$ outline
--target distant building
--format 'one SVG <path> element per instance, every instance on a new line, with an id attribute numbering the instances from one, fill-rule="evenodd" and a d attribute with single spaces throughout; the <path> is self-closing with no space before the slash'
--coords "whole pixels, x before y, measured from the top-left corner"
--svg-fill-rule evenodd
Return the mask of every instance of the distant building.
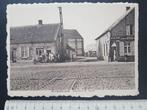
<path id="1" fill-rule="evenodd" d="M 10 57 L 12 62 L 25 62 L 23 61 L 31 62 L 37 57 L 41 56 L 45 54 L 46 54 L 48 57 L 50 53 L 54 55 L 56 57 L 61 57 L 62 52 L 63 53 L 65 58 L 71 58 L 74 53 L 75 57 L 77 55 L 83 55 L 83 39 L 79 33 L 75 30 L 63 30 L 63 36 L 64 42 L 60 42 L 62 41 L 61 34 L 61 28 L 60 24 L 43 24 L 41 20 L 39 20 L 38 25 L 27 26 L 15 27 L 11 27 L 10 30 Z M 65 36 L 64 38 L 64 34 L 65 32 Z M 73 43 L 72 41 L 73 39 Z"/>
<path id="2" fill-rule="evenodd" d="M 83 38 L 79 33 L 77 30 L 73 29 L 64 29 L 64 37 L 65 41 L 69 46 L 75 50 L 76 57 L 77 56 L 84 56 L 84 43 Z"/>
<path id="3" fill-rule="evenodd" d="M 126 14 L 123 16 L 118 20 L 103 33 L 100 36 L 96 38 L 97 46 L 97 57 L 99 60 L 114 61 L 134 61 L 134 45 L 135 27 L 135 8 L 126 7 Z"/>
<path id="4" fill-rule="evenodd" d="M 87 57 L 96 57 L 96 51 L 94 51 L 90 50 L 86 52 L 85 55 Z"/>
<path id="5" fill-rule="evenodd" d="M 87 45 L 85 49 L 85 56 L 88 57 L 96 57 L 96 44 L 94 43 L 90 43 L 92 44 Z"/>

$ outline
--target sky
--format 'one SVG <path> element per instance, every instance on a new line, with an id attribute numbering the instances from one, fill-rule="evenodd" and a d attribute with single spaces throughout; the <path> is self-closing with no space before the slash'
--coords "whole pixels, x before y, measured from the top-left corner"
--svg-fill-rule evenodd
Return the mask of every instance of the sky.
<path id="1" fill-rule="evenodd" d="M 51 3 L 49 4 L 26 4 L 8 5 L 7 8 L 7 26 L 9 27 L 22 26 L 30 25 L 34 25 L 38 24 L 38 20 L 41 19 L 43 20 L 43 24 L 58 23 L 60 22 L 59 13 L 58 7 L 61 6 L 62 8 L 64 29 L 76 29 L 81 35 L 84 39 L 84 46 L 86 50 L 88 48 L 97 42 L 94 40 L 101 34 L 118 19 L 126 13 L 126 6 L 129 6 L 133 4 L 122 4 L 102 3 L 73 3 L 59 3 Z"/>

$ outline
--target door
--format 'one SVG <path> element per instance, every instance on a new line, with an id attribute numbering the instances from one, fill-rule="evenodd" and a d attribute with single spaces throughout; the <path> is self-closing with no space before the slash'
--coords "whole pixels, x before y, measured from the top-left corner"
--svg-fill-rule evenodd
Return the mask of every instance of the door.
<path id="1" fill-rule="evenodd" d="M 48 57 L 51 52 L 51 50 L 46 50 L 47 55 Z"/>

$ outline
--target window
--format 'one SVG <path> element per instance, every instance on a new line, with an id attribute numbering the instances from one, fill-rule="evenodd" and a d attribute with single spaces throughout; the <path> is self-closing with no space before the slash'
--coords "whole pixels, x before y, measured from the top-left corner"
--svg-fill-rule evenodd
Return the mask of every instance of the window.
<path id="1" fill-rule="evenodd" d="M 68 45 L 73 48 L 75 49 L 76 47 L 75 39 L 68 39 Z"/>
<path id="2" fill-rule="evenodd" d="M 127 47 L 125 45 L 124 49 L 124 53 L 127 53 Z"/>
<path id="3" fill-rule="evenodd" d="M 36 53 L 39 57 L 40 56 L 44 53 L 44 49 L 42 48 L 36 48 Z"/>
<path id="4" fill-rule="evenodd" d="M 67 44 L 70 46 L 70 47 L 75 49 L 76 47 L 75 43 L 73 42 L 71 42 Z"/>
<path id="5" fill-rule="evenodd" d="M 14 63 L 16 60 L 16 53 L 17 49 L 15 48 L 11 48 L 11 54 L 10 58 Z"/>
<path id="6" fill-rule="evenodd" d="M 29 47 L 23 46 L 21 48 L 21 56 L 22 58 L 26 58 L 29 57 Z"/>
<path id="7" fill-rule="evenodd" d="M 131 51 L 130 44 L 128 47 L 128 53 L 132 52 Z"/>
<path id="8" fill-rule="evenodd" d="M 125 42 L 124 45 L 124 52 L 126 55 L 130 53 L 131 51 L 130 42 Z"/>
<path id="9" fill-rule="evenodd" d="M 77 41 L 82 42 L 82 39 L 77 39 Z"/>
<path id="10" fill-rule="evenodd" d="M 68 39 L 68 42 L 75 42 L 75 39 Z"/>
<path id="11" fill-rule="evenodd" d="M 32 57 L 33 55 L 33 49 L 31 48 L 29 48 L 29 57 Z"/>
<path id="12" fill-rule="evenodd" d="M 77 41 L 77 48 L 82 48 L 82 42 L 81 41 Z"/>
<path id="13" fill-rule="evenodd" d="M 126 35 L 132 35 L 133 33 L 133 25 L 127 25 L 126 28 Z"/>

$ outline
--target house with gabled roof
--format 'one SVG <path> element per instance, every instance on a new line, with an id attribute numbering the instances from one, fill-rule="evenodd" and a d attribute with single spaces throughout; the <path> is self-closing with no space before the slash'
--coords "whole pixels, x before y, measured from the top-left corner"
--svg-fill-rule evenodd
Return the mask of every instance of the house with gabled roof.
<path id="1" fill-rule="evenodd" d="M 64 44 L 62 44 L 61 39 L 62 41 L 61 34 L 61 29 L 60 24 L 42 24 L 44 23 L 40 20 L 39 20 L 37 25 L 26 26 L 16 27 L 11 27 L 10 30 L 10 51 L 11 61 L 16 62 L 25 62 L 23 61 L 30 62 L 28 61 L 32 62 L 35 58 L 46 54 L 48 56 L 51 52 L 54 56 L 58 57 L 62 54 L 60 53 L 64 53 L 64 58 L 68 58 L 67 59 L 71 58 L 73 53 L 77 56 L 85 54 L 84 53 L 83 43 L 83 39 L 82 37 L 77 30 L 69 29 L 71 30 L 66 29 L 64 30 L 63 28 L 63 32 Z"/>
<path id="2" fill-rule="evenodd" d="M 126 8 L 126 13 L 122 16 L 115 22 L 103 33 L 95 39 L 96 41 L 97 46 L 96 52 L 97 50 L 97 56 L 98 60 L 113 61 L 134 61 L 135 52 L 134 54 L 135 48 L 134 44 L 135 38 L 135 8 L 127 7 Z"/>
<path id="3" fill-rule="evenodd" d="M 84 56 L 84 40 L 82 36 L 80 34 L 76 29 L 64 29 L 63 31 L 65 40 L 68 45 L 75 50 L 76 56 Z"/>
<path id="4" fill-rule="evenodd" d="M 10 58 L 12 62 L 22 62 L 26 61 L 35 62 L 39 60 L 40 61 L 47 62 L 49 58 L 50 61 L 54 60 L 62 62 L 73 58 L 73 53 L 75 57 L 76 56 L 85 54 L 84 53 L 83 44 L 83 39 L 77 30 L 64 30 L 63 26 L 62 7 L 57 7 L 59 8 L 60 22 L 61 23 L 51 24 L 43 24 L 43 22 L 42 20 L 38 20 L 38 24 L 36 25 L 26 26 L 14 27 L 10 27 Z M 69 42 L 70 39 L 73 39 L 74 42 Z M 76 46 L 72 47 L 74 43 L 75 45 Z"/>

